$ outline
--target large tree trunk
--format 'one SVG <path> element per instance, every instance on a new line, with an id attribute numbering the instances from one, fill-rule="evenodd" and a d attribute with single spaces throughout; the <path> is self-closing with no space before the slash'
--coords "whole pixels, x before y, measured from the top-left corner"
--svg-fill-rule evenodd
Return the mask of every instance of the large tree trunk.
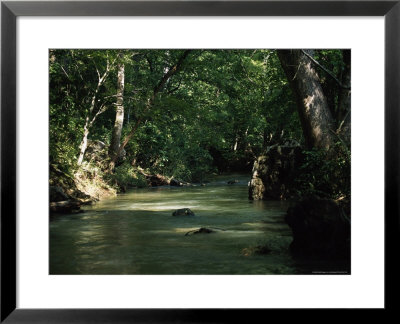
<path id="1" fill-rule="evenodd" d="M 320 148 L 329 149 L 334 144 L 333 132 L 334 128 L 334 121 L 330 112 L 327 100 L 322 90 L 320 80 L 311 60 L 300 50 L 278 50 L 277 52 L 282 66 L 284 70 L 296 99 L 299 115 L 306 143 L 309 148 Z"/>
<path id="2" fill-rule="evenodd" d="M 111 143 L 109 150 L 109 154 L 111 159 L 118 158 L 117 154 L 120 146 L 120 141 L 124 118 L 124 107 L 123 103 L 124 89 L 124 64 L 121 62 L 118 66 L 118 80 L 117 89 L 116 112 L 116 116 L 113 130 L 112 134 Z"/>

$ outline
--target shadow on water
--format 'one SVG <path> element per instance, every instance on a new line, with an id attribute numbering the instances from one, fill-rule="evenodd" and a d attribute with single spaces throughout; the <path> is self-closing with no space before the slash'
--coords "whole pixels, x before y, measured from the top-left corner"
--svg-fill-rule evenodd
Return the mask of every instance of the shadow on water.
<path id="1" fill-rule="evenodd" d="M 284 216 L 289 203 L 276 201 L 248 202 L 247 197 L 247 178 L 233 185 L 227 185 L 223 179 L 205 186 L 172 188 L 166 187 L 151 189 L 136 189 L 112 199 L 108 199 L 86 208 L 85 213 L 55 217 L 50 223 L 50 274 L 293 274 L 311 271 L 308 267 L 293 260 L 288 250 L 292 238 L 291 231 L 284 221 Z M 180 208 L 189 208 L 197 215 L 193 216 L 172 216 L 172 211 Z M 213 233 L 184 236 L 188 232 L 193 231 L 202 227 L 213 229 Z M 259 254 L 253 247 L 268 245 L 268 254 Z"/>

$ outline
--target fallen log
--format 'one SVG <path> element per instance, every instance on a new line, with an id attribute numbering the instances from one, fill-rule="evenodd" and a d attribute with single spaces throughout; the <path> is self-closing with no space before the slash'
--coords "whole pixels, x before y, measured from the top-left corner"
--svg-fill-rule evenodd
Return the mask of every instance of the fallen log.
<path id="1" fill-rule="evenodd" d="M 170 180 L 166 177 L 162 175 L 158 174 L 149 174 L 145 173 L 143 169 L 138 168 L 138 172 L 144 176 L 145 176 L 147 182 L 150 186 L 154 187 L 159 186 L 168 185 L 170 184 Z"/>
<path id="2" fill-rule="evenodd" d="M 146 179 L 152 187 L 160 186 L 165 185 L 169 185 L 170 183 L 169 179 L 166 177 L 159 174 L 154 174 L 156 175 L 145 175 Z"/>

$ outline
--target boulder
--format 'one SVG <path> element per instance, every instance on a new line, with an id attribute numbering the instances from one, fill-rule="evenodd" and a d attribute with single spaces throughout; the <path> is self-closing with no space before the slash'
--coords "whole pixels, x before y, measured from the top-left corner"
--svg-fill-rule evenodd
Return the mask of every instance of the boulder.
<path id="1" fill-rule="evenodd" d="M 330 258 L 347 258 L 350 254 L 350 219 L 345 213 L 342 207 L 337 204 L 334 200 L 326 199 L 321 199 L 317 197 L 309 197 L 299 202 L 294 206 L 289 208 L 286 215 L 285 220 L 292 230 L 293 234 L 293 240 L 290 246 L 291 253 L 296 256 L 320 256 Z"/>
<path id="2" fill-rule="evenodd" d="M 178 209 L 173 212 L 172 215 L 175 216 L 195 216 L 194 212 L 193 212 L 188 208 L 181 208 L 183 209 Z"/>
<path id="3" fill-rule="evenodd" d="M 106 145 L 104 142 L 97 140 L 88 140 L 88 142 L 85 154 L 89 157 L 93 157 L 106 154 L 107 153 L 106 149 Z"/>
<path id="4" fill-rule="evenodd" d="M 108 159 L 109 155 L 108 149 L 105 143 L 99 140 L 88 140 L 88 144 L 85 153 L 86 159 L 89 160 L 96 162 L 102 162 L 107 159 Z M 126 151 L 123 149 L 120 153 L 120 154 L 116 162 L 116 166 L 117 166 L 123 163 L 123 162 L 126 158 Z"/>
<path id="5" fill-rule="evenodd" d="M 302 148 L 298 145 L 274 145 L 267 148 L 266 152 L 257 159 L 253 165 L 252 178 L 249 183 L 249 200 L 286 199 L 295 195 L 292 188 L 294 188 L 293 182 L 303 159 Z"/>
<path id="6" fill-rule="evenodd" d="M 92 152 L 99 152 L 105 148 L 106 146 L 107 145 L 103 142 L 99 140 L 88 140 L 87 151 Z"/>
<path id="7" fill-rule="evenodd" d="M 49 207 L 50 213 L 69 213 L 84 212 L 80 208 L 81 205 L 87 205 L 93 203 L 94 199 L 75 188 L 76 189 L 69 189 L 65 190 L 69 193 L 65 193 L 61 187 L 57 186 L 49 186 L 49 200 L 50 202 Z"/>
<path id="8" fill-rule="evenodd" d="M 190 185 L 190 183 L 186 182 L 176 179 L 171 179 L 169 185 L 172 186 L 181 186 Z"/>
<path id="9" fill-rule="evenodd" d="M 61 187 L 57 186 L 50 186 L 49 189 L 49 201 L 52 202 L 57 202 L 69 200 L 71 197 L 65 193 L 63 189 Z"/>
<path id="10" fill-rule="evenodd" d="M 93 200 L 91 196 L 83 192 L 76 188 L 74 188 L 74 189 L 68 192 L 73 199 L 75 199 L 83 203 L 86 203 L 93 202 Z"/>

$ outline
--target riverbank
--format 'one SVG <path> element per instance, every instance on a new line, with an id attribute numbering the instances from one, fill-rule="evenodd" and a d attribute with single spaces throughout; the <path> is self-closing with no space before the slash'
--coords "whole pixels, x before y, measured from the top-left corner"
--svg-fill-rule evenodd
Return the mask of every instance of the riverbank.
<path id="1" fill-rule="evenodd" d="M 117 189 L 114 187 L 104 179 L 104 173 L 99 169 L 88 163 L 85 163 L 71 175 L 56 170 L 57 176 L 50 177 L 49 198 L 49 205 L 50 215 L 60 213 L 64 214 L 82 212 L 81 206 L 88 205 L 105 198 L 112 197 L 117 195 Z"/>
<path id="2" fill-rule="evenodd" d="M 165 186 L 177 187 L 198 186 L 205 186 L 217 176 L 220 181 L 224 181 L 228 184 L 232 185 L 240 182 L 235 178 L 238 176 L 244 178 L 239 174 L 226 174 L 222 175 L 212 174 L 205 176 L 203 181 L 193 183 L 169 176 L 153 173 L 149 170 L 145 170 L 139 167 L 134 167 L 128 164 L 124 164 L 116 168 L 113 173 L 107 172 L 103 170 L 97 165 L 85 162 L 74 172 L 73 176 L 61 173 L 56 177 L 51 178 L 50 183 L 49 201 L 50 203 L 50 214 L 59 213 L 73 213 L 84 212 L 81 208 L 84 205 L 89 205 L 107 198 L 114 197 L 136 188 L 151 188 Z M 249 174 L 244 181 L 246 183 L 250 178 Z"/>

